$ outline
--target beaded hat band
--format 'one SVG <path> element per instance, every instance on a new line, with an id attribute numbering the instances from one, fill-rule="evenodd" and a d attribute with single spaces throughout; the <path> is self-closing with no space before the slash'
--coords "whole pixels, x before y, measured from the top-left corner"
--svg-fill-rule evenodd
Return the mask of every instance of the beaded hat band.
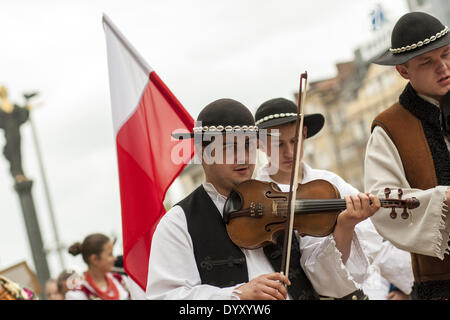
<path id="1" fill-rule="evenodd" d="M 297 121 L 297 107 L 294 102 L 283 98 L 274 98 L 263 103 L 257 110 L 255 114 L 256 124 L 258 126 L 259 130 L 272 128 Z M 305 114 L 304 119 L 304 126 L 307 127 L 307 138 L 312 137 L 322 129 L 325 120 L 323 115 L 317 113 L 315 114 Z"/>
<path id="2" fill-rule="evenodd" d="M 256 125 L 258 125 L 266 121 L 274 119 L 288 117 L 297 116 L 297 113 L 276 113 L 278 114 L 273 114 L 266 116 L 263 118 L 255 122 Z"/>
<path id="3" fill-rule="evenodd" d="M 441 31 L 430 37 L 418 42 L 411 45 L 408 45 L 404 47 L 398 48 L 392 49 L 394 48 L 390 48 L 389 51 L 395 54 L 401 53 L 419 48 L 430 43 L 431 42 L 435 41 L 443 36 L 448 33 L 449 29 L 446 25 L 445 28 Z"/>
<path id="4" fill-rule="evenodd" d="M 233 126 L 229 126 L 231 125 L 225 126 L 220 125 L 216 126 L 204 126 L 194 127 L 192 132 L 196 133 L 203 132 L 203 133 L 208 132 L 223 132 L 221 131 L 230 132 L 247 131 L 254 132 L 258 131 L 258 127 L 256 125 L 254 126 L 246 126 L 248 125 L 240 126 L 239 125 Z"/>

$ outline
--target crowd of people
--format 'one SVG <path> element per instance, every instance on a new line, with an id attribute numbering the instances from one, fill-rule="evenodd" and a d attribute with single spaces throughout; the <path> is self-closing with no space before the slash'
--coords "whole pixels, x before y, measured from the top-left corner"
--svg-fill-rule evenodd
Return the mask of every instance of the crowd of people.
<path id="1" fill-rule="evenodd" d="M 95 233 L 87 236 L 82 243 L 78 242 L 69 247 L 68 252 L 74 256 L 81 255 L 87 267 L 86 271 L 80 274 L 73 270 L 64 270 L 55 278 L 49 279 L 45 284 L 43 299 L 48 300 L 122 300 L 135 299 L 140 300 L 145 299 L 144 292 L 131 278 L 127 276 L 123 267 L 123 256 L 114 257 L 113 252 L 113 247 L 114 243 L 106 235 L 99 233 Z M 0 300 L 36 300 L 40 298 L 30 289 L 5 277 L 0 275 Z"/>

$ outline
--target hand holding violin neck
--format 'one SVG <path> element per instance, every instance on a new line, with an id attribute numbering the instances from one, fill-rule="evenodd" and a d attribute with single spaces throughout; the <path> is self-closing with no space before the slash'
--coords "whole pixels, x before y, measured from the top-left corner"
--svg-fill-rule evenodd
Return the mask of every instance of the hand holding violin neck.
<path id="1" fill-rule="evenodd" d="M 379 199 L 373 195 L 369 194 L 360 193 L 357 195 L 346 196 L 344 199 L 346 204 L 346 209 L 339 214 L 336 227 L 340 224 L 345 228 L 354 228 L 355 225 L 364 220 L 370 217 L 381 207 L 381 203 Z"/>

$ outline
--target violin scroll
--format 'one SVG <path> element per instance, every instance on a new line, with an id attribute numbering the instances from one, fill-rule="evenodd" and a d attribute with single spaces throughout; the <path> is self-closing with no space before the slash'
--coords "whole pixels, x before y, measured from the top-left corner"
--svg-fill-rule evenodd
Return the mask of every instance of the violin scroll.
<path id="1" fill-rule="evenodd" d="M 381 206 L 387 208 L 391 208 L 390 216 L 393 220 L 397 217 L 397 213 L 394 208 L 403 208 L 401 215 L 402 219 L 408 219 L 409 215 L 407 209 L 414 209 L 420 206 L 420 202 L 417 198 L 413 197 L 405 199 L 402 199 L 403 194 L 403 190 L 399 188 L 398 191 L 398 199 L 388 198 L 391 192 L 391 188 L 384 188 L 385 199 L 381 199 Z"/>

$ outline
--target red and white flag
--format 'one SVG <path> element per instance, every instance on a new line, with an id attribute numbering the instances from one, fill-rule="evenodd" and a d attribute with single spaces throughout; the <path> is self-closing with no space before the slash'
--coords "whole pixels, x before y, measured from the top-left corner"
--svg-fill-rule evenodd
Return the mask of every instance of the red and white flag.
<path id="1" fill-rule="evenodd" d="M 165 213 L 163 202 L 167 190 L 173 181 L 193 156 L 192 139 L 184 140 L 176 140 L 171 137 L 171 133 L 180 129 L 191 132 L 195 121 L 152 69 L 137 52 L 106 15 L 103 15 L 103 24 L 106 36 L 112 114 L 118 161 L 122 217 L 124 268 L 128 275 L 145 290 L 147 282 L 148 265 L 152 236 L 158 222 Z M 191 150 L 186 154 L 177 154 L 184 159 L 170 159 L 175 146 L 179 150 Z M 180 148 L 180 144 L 190 144 L 190 146 Z"/>

